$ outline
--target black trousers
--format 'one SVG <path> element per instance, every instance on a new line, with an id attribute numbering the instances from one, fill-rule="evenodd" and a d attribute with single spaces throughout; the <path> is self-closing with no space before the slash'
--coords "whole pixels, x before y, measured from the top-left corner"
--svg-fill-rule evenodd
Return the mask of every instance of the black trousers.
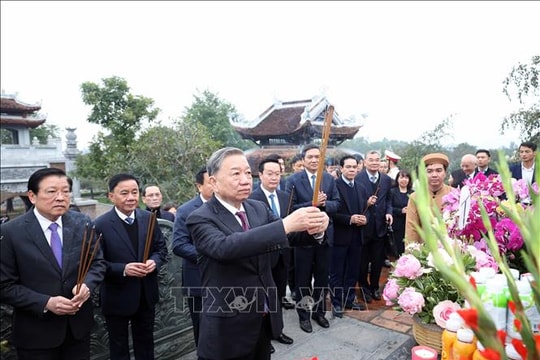
<path id="1" fill-rule="evenodd" d="M 129 345 L 129 336 L 128 332 L 130 324 L 133 343 L 134 354 L 136 360 L 154 360 L 154 340 L 153 333 L 154 329 L 155 311 L 155 307 L 149 307 L 141 298 L 141 305 L 136 313 L 130 316 L 107 316 L 105 317 L 109 338 L 110 360 L 130 360 Z"/>
<path id="2" fill-rule="evenodd" d="M 187 299 L 190 315 L 192 323 L 195 343 L 196 346 L 198 346 L 199 332 L 200 315 L 202 311 L 202 297 L 198 296 L 188 296 Z"/>
<path id="3" fill-rule="evenodd" d="M 295 255 L 296 305 L 297 311 L 300 321 L 309 320 L 309 309 L 303 305 L 308 305 L 310 298 L 314 301 L 312 310 L 313 314 L 325 315 L 325 300 L 328 289 L 328 281 L 330 254 L 330 250 L 328 246 L 324 245 L 323 246 L 299 247 L 295 248 Z M 312 287 L 312 279 L 314 280 Z"/>
<path id="4" fill-rule="evenodd" d="M 229 360 L 271 360 L 271 331 L 270 316 L 264 316 L 259 334 L 258 340 L 256 344 L 255 349 L 249 354 L 245 356 L 233 358 Z M 198 360 L 213 360 L 208 358 L 198 357 Z"/>
<path id="5" fill-rule="evenodd" d="M 370 238 L 368 239 L 364 238 L 365 242 L 363 244 L 361 249 L 360 266 L 360 272 L 358 281 L 360 286 L 364 289 L 369 290 L 372 292 L 379 289 L 379 282 L 385 258 L 385 243 L 383 238 Z M 368 272 L 370 262 L 372 266 Z"/>
<path id="6" fill-rule="evenodd" d="M 73 336 L 69 325 L 68 325 L 65 339 L 61 346 L 55 348 L 45 349 L 29 349 L 17 348 L 17 355 L 19 360 L 90 360 L 90 332 L 83 339 L 75 339 Z"/>

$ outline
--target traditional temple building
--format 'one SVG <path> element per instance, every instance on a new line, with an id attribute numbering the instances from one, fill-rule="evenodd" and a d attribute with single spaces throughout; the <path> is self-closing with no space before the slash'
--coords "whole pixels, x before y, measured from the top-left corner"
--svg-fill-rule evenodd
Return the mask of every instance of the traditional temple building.
<path id="1" fill-rule="evenodd" d="M 245 152 L 256 176 L 257 165 L 260 160 L 271 153 L 276 153 L 288 159 L 300 151 L 301 147 L 306 144 L 320 142 L 327 108 L 330 104 L 325 97 L 316 97 L 309 100 L 282 102 L 276 102 L 265 111 L 257 118 L 250 122 L 248 126 L 233 125 L 234 129 L 244 138 L 252 141 L 259 147 Z M 328 143 L 327 158 L 333 156 L 337 151 L 335 147 L 344 141 L 353 138 L 362 126 L 358 120 L 341 118 L 335 108 Z"/>
<path id="2" fill-rule="evenodd" d="M 2 93 L 0 100 L 0 126 L 2 133 L 0 175 L 0 183 L 1 203 L 19 196 L 26 202 L 27 183 L 29 176 L 39 168 L 50 167 L 58 167 L 65 170 L 65 159 L 62 152 L 61 140 L 49 138 L 46 144 L 40 144 L 37 138 L 30 139 L 30 130 L 46 123 L 46 116 L 39 113 L 42 105 L 36 104 L 27 104 L 17 99 L 16 95 L 9 95 Z"/>

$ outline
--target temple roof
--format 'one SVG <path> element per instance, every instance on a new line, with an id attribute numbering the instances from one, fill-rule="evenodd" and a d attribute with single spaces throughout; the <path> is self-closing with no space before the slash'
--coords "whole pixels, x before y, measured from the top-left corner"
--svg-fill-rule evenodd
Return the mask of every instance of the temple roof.
<path id="1" fill-rule="evenodd" d="M 243 126 L 233 125 L 233 128 L 245 139 L 249 139 L 260 145 L 275 144 L 300 144 L 310 142 L 314 138 L 321 138 L 324 121 L 325 111 L 330 104 L 325 97 L 320 97 L 307 100 L 285 102 L 277 102 L 271 106 L 256 119 L 251 122 L 254 126 Z M 336 145 L 348 139 L 352 139 L 362 126 L 358 121 L 350 119 L 342 119 L 335 110 L 329 137 L 329 143 Z"/>
<path id="2" fill-rule="evenodd" d="M 41 105 L 35 104 L 30 104 L 24 103 L 20 101 L 16 98 L 16 95 L 12 95 L 2 94 L 0 100 L 0 105 L 1 113 L 14 114 L 29 114 L 41 110 Z"/>
<path id="3" fill-rule="evenodd" d="M 46 117 L 37 113 L 41 109 L 41 105 L 36 104 L 32 105 L 24 103 L 18 100 L 15 95 L 11 95 L 1 94 L 0 101 L 0 125 L 7 126 L 14 126 L 30 128 L 35 128 L 41 125 L 46 121 Z"/>

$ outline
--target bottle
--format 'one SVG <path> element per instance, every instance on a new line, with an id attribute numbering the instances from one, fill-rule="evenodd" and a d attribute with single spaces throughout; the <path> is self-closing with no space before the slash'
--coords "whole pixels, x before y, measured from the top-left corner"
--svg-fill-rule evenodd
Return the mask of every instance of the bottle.
<path id="1" fill-rule="evenodd" d="M 475 279 L 477 291 L 478 295 L 481 297 L 485 290 L 486 286 L 487 276 L 486 272 L 482 272 L 478 271 L 480 272 L 471 272 L 470 275 Z"/>
<path id="2" fill-rule="evenodd" d="M 521 302 L 522 302 L 524 313 L 528 320 L 532 329 L 533 333 L 539 332 L 540 324 L 540 314 L 537 309 L 535 305 L 534 299 L 530 282 L 526 279 L 521 279 L 523 280 L 516 281 L 516 285 Z M 507 334 L 509 338 L 513 338 L 521 340 L 521 335 L 517 329 L 514 324 L 515 315 L 510 311 L 508 311 L 507 324 Z"/>
<path id="3" fill-rule="evenodd" d="M 505 330 L 507 321 L 507 305 L 508 299 L 506 293 L 506 280 L 504 277 L 496 276 L 486 281 L 486 288 L 481 298 L 486 311 L 491 317 L 498 331 L 499 330 Z"/>
<path id="4" fill-rule="evenodd" d="M 483 346 L 478 340 L 477 342 L 477 348 L 474 353 L 472 359 L 475 360 L 487 360 L 489 359 L 485 357 L 480 353 L 485 349 Z"/>
<path id="5" fill-rule="evenodd" d="M 462 328 L 457 331 L 457 340 L 452 349 L 452 360 L 472 360 L 474 352 L 476 351 L 476 340 L 474 334 L 472 330 L 467 328 Z"/>
<path id="6" fill-rule="evenodd" d="M 457 339 L 457 331 L 462 327 L 463 321 L 457 312 L 450 313 L 449 320 L 447 320 L 445 328 L 442 333 L 441 338 L 442 347 L 441 354 L 441 360 L 453 360 L 452 351 L 454 345 Z"/>

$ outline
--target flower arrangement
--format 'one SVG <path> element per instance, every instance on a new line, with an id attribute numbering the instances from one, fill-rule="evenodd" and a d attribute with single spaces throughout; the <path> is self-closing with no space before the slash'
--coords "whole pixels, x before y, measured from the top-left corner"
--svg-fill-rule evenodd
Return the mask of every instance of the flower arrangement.
<path id="1" fill-rule="evenodd" d="M 516 283 L 508 265 L 508 258 L 505 253 L 500 252 L 500 241 L 497 237 L 492 218 L 489 214 L 489 209 L 480 202 L 480 214 L 485 231 L 483 235 L 483 239 L 507 280 L 510 297 L 508 307 L 515 317 L 514 323 L 521 337 L 508 339 L 504 329 L 498 329 L 486 309 L 478 293 L 474 279 L 467 275 L 467 259 L 448 239 L 448 230 L 441 214 L 434 212 L 430 205 L 430 198 L 427 190 L 427 177 L 420 171 L 420 183 L 416 200 L 420 218 L 423 224 L 431 224 L 420 228 L 419 232 L 433 256 L 433 260 L 445 281 L 456 287 L 461 295 L 465 297 L 470 306 L 457 311 L 471 329 L 484 348 L 481 353 L 484 358 L 491 360 L 506 360 L 505 345 L 509 341 L 524 360 L 540 359 L 540 334 L 535 330 L 524 310 L 524 306 L 518 292 Z M 540 312 L 540 255 L 540 206 L 540 194 L 535 189 L 529 194 L 520 194 L 515 186 L 517 182 L 512 179 L 507 165 L 501 153 L 499 167 L 507 201 L 500 204 L 501 208 L 519 231 L 524 243 L 523 248 L 519 251 L 526 269 L 529 274 L 534 302 L 536 309 Z M 536 178 L 540 178 L 540 158 L 536 158 Z M 440 252 L 441 245 L 451 258 L 451 263 Z M 523 211 L 523 199 L 527 199 L 530 206 L 527 211 Z"/>
<path id="2" fill-rule="evenodd" d="M 455 189 L 443 198 L 443 218 L 446 224 L 449 236 L 467 241 L 473 242 L 475 247 L 488 253 L 490 253 L 486 241 L 487 228 L 482 219 L 481 206 L 485 209 L 490 221 L 490 226 L 493 230 L 500 254 L 507 259 L 511 267 L 523 272 L 525 266 L 519 254 L 524 245 L 523 237 L 518 227 L 505 210 L 508 206 L 510 200 L 506 198 L 505 191 L 500 175 L 493 174 L 488 177 L 479 172 L 472 180 L 466 180 L 462 189 Z M 535 182 L 530 188 L 524 179 L 517 180 L 512 179 L 512 189 L 520 206 L 516 207 L 521 217 L 525 212 L 533 211 L 530 205 L 530 193 L 539 194 L 538 186 Z M 464 201 L 467 196 L 469 201 Z"/>
<path id="3" fill-rule="evenodd" d="M 383 291 L 383 296 L 387 306 L 394 306 L 395 310 L 407 312 L 412 315 L 416 315 L 426 324 L 436 323 L 443 329 L 450 313 L 460 308 L 464 299 L 453 284 L 443 279 L 439 271 L 435 266 L 428 248 L 422 244 L 412 243 L 407 245 L 404 253 L 396 262 Z M 497 267 L 493 259 L 484 252 L 459 240 L 453 242 L 455 247 L 463 256 L 467 272 L 475 271 L 484 266 Z M 449 263 L 453 260 L 441 246 L 438 251 Z"/>

